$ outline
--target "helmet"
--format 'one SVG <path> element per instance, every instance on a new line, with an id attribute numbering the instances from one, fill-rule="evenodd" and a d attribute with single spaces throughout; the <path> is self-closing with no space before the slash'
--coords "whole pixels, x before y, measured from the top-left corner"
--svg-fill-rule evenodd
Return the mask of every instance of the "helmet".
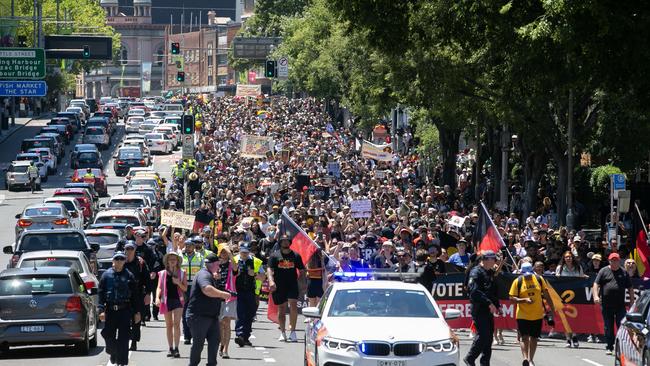
<path id="1" fill-rule="evenodd" d="M 86 172 L 89 173 L 93 172 L 92 171 L 92 169 L 91 168 L 87 168 Z"/>
<path id="2" fill-rule="evenodd" d="M 30 161 L 30 166 L 34 166 L 34 161 Z"/>

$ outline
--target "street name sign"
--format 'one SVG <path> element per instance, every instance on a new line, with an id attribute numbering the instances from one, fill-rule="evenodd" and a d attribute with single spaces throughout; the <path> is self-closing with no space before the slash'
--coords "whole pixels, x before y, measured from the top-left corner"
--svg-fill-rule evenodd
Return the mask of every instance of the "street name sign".
<path id="1" fill-rule="evenodd" d="M 46 66 L 44 49 L 36 48 L 0 48 L 0 79 L 41 79 L 45 78 Z"/>
<path id="2" fill-rule="evenodd" d="M 47 83 L 44 81 L 0 81 L 0 96 L 29 97 L 36 97 L 45 96 L 47 92 Z"/>

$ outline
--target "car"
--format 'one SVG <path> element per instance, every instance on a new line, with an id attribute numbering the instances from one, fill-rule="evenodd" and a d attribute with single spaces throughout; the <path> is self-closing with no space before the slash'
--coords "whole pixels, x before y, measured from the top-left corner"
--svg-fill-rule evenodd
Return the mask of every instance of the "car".
<path id="1" fill-rule="evenodd" d="M 70 154 L 70 163 L 71 167 L 74 167 L 76 163 L 77 155 L 79 152 L 84 151 L 93 151 L 100 152 L 95 144 L 77 144 L 75 145 L 74 145 L 73 149 Z"/>
<path id="2" fill-rule="evenodd" d="M 122 147 L 118 149 L 118 150 L 114 158 L 114 171 L 117 176 L 122 176 L 127 173 L 130 168 L 135 167 L 144 167 L 148 166 L 148 164 L 141 149 L 137 147 Z"/>
<path id="3" fill-rule="evenodd" d="M 70 140 L 68 135 L 67 134 L 66 130 L 66 126 L 62 125 L 48 125 L 43 127 L 39 130 L 39 134 L 50 133 L 55 133 L 59 134 L 65 145 L 68 145 Z"/>
<path id="4" fill-rule="evenodd" d="M 143 122 L 139 127 L 138 133 L 142 135 L 145 135 L 151 132 L 154 128 L 158 126 L 158 124 L 154 123 L 147 123 Z"/>
<path id="5" fill-rule="evenodd" d="M 159 218 L 161 213 L 161 207 L 163 206 L 162 202 L 162 198 L 159 197 L 159 195 L 155 189 L 134 189 L 126 192 L 125 195 L 137 195 L 147 197 L 150 202 L 151 206 L 155 212 L 156 217 Z"/>
<path id="6" fill-rule="evenodd" d="M 138 108 L 129 107 L 129 109 L 127 113 L 127 117 L 134 116 L 139 116 L 143 117 L 146 115 L 146 111 L 144 109 Z"/>
<path id="7" fill-rule="evenodd" d="M 167 125 L 160 125 L 154 128 L 153 133 L 163 133 L 172 141 L 172 145 L 174 148 L 182 144 L 180 137 L 180 132 L 176 126 L 176 125 L 169 124 Z"/>
<path id="8" fill-rule="evenodd" d="M 128 138 L 131 136 L 127 136 L 120 145 L 119 147 L 138 147 L 145 158 L 147 165 L 151 164 L 151 153 L 146 144 L 146 142 L 143 135 L 142 138 Z M 141 135 L 137 135 L 138 137 Z"/>
<path id="9" fill-rule="evenodd" d="M 98 213 L 92 225 L 103 224 L 108 224 L 112 225 L 119 224 L 130 224 L 134 226 L 147 226 L 147 219 L 145 215 L 141 210 L 135 209 L 107 209 Z"/>
<path id="10" fill-rule="evenodd" d="M 154 111 L 150 113 L 151 118 L 164 119 L 166 115 L 166 112 L 162 111 Z"/>
<path id="11" fill-rule="evenodd" d="M 60 197 L 51 197 L 44 199 L 43 203 L 55 203 L 63 205 L 66 209 L 70 215 L 71 227 L 79 229 L 83 229 L 84 225 L 83 209 L 74 197 Z"/>
<path id="12" fill-rule="evenodd" d="M 165 133 L 147 133 L 145 136 L 145 140 L 151 152 L 158 152 L 166 155 L 172 153 L 175 145 L 172 139 L 168 137 Z"/>
<path id="13" fill-rule="evenodd" d="M 88 182 L 68 182 L 64 184 L 63 188 L 82 188 L 88 191 L 88 192 L 91 196 L 93 199 L 93 201 L 98 202 L 100 196 L 96 189 L 95 188 L 95 184 Z"/>
<path id="14" fill-rule="evenodd" d="M 74 163 L 70 168 L 77 169 L 96 168 L 101 170 L 104 167 L 101 154 L 97 151 L 80 151 L 76 156 Z"/>
<path id="15" fill-rule="evenodd" d="M 65 145 L 58 133 L 44 133 L 35 136 L 35 139 L 48 139 L 52 141 L 53 142 L 54 150 L 56 155 L 61 157 L 61 158 L 65 156 Z M 37 147 L 41 147 L 39 146 L 34 146 Z"/>
<path id="16" fill-rule="evenodd" d="M 152 189 L 156 191 L 158 195 L 158 199 L 162 198 L 164 192 L 163 188 L 159 183 L 159 179 L 155 176 L 141 176 L 137 175 L 132 177 L 124 188 L 124 193 L 130 190 L 145 189 Z"/>
<path id="17" fill-rule="evenodd" d="M 634 303 L 626 314 L 617 331 L 614 344 L 614 364 L 618 366 L 623 365 L 646 365 L 650 364 L 650 340 L 647 329 L 650 329 L 650 290 L 643 290 L 637 297 Z"/>
<path id="18" fill-rule="evenodd" d="M 99 117 L 103 117 L 108 119 L 111 126 L 111 134 L 114 134 L 115 130 L 114 125 L 116 123 L 116 119 L 112 112 L 109 110 L 105 111 L 100 111 L 93 114 L 91 118 Z"/>
<path id="19" fill-rule="evenodd" d="M 91 98 L 86 98 L 85 101 L 88 106 L 89 106 L 90 112 L 91 113 L 93 113 L 97 111 L 98 107 L 97 101 L 95 99 Z"/>
<path id="20" fill-rule="evenodd" d="M 54 140 L 47 138 L 31 138 L 29 139 L 25 139 L 21 142 L 21 146 L 20 151 L 25 152 L 33 148 L 49 148 L 53 152 L 57 159 L 57 163 L 60 162 L 62 157 L 60 148 L 56 145 Z"/>
<path id="21" fill-rule="evenodd" d="M 73 268 L 59 267 L 36 268 L 32 267 L 7 270 L 0 273 L 0 308 L 3 309 L 0 319 L 0 332 L 3 336 L 0 348 L 5 354 L 13 346 L 56 344 L 74 345 L 75 351 L 82 355 L 88 355 L 91 349 L 97 346 L 98 334 L 97 324 L 98 312 L 92 296 L 97 294 L 97 288 L 87 289 L 78 271 Z"/>
<path id="22" fill-rule="evenodd" d="M 66 108 L 66 112 L 76 113 L 79 117 L 82 122 L 86 121 L 89 114 L 85 111 L 83 107 L 79 105 L 75 105 L 70 107 Z"/>
<path id="23" fill-rule="evenodd" d="M 158 219 L 158 212 L 152 205 L 149 199 L 143 195 L 131 195 L 126 194 L 122 195 L 116 195 L 111 197 L 106 205 L 100 207 L 100 208 L 113 209 L 132 208 L 140 210 L 146 215 L 148 221 L 157 223 Z"/>
<path id="24" fill-rule="evenodd" d="M 48 169 L 49 174 L 53 174 L 56 173 L 58 166 L 56 159 L 52 153 L 49 148 L 34 148 L 27 151 L 29 153 L 35 153 L 40 155 L 43 162 L 44 162 Z"/>
<path id="25" fill-rule="evenodd" d="M 94 214 L 96 210 L 96 205 L 90 194 L 86 189 L 82 188 L 59 188 L 54 191 L 53 196 L 54 197 L 66 196 L 75 198 L 83 209 L 83 215 L 87 223 L 93 220 Z"/>
<path id="26" fill-rule="evenodd" d="M 179 116 L 166 116 L 163 122 L 163 126 L 165 124 L 170 124 L 180 126 L 182 125 L 182 120 L 181 115 L 177 115 Z"/>
<path id="27" fill-rule="evenodd" d="M 181 116 L 184 112 L 183 105 L 181 104 L 164 104 L 162 107 L 162 111 L 166 112 L 167 115 L 172 116 Z"/>
<path id="28" fill-rule="evenodd" d="M 64 205 L 57 203 L 38 203 L 26 206 L 24 210 L 16 215 L 15 233 L 16 239 L 25 231 L 32 230 L 54 229 L 65 228 L 69 228 L 73 227 L 72 214 L 68 212 Z M 83 227 L 77 227 L 78 230 Z"/>
<path id="29" fill-rule="evenodd" d="M 112 257 L 118 242 L 124 237 L 123 231 L 119 229 L 88 229 L 84 230 L 87 240 L 92 244 L 97 244 L 101 246 L 97 253 L 98 271 L 101 279 L 101 274 L 112 266 Z"/>
<path id="30" fill-rule="evenodd" d="M 75 113 L 69 112 L 58 112 L 55 117 L 66 117 L 72 122 L 73 132 L 73 133 L 77 133 L 81 128 L 82 125 L 80 117 Z"/>
<path id="31" fill-rule="evenodd" d="M 35 166 L 38 168 L 39 174 L 41 181 L 46 182 L 48 179 L 48 173 L 49 173 L 47 165 L 43 162 L 40 154 L 34 153 L 20 153 L 16 155 L 15 161 L 23 161 L 34 162 Z"/>
<path id="32" fill-rule="evenodd" d="M 96 253 L 99 249 L 98 245 L 91 245 L 87 240 L 83 231 L 79 229 L 67 228 L 63 229 L 43 229 L 24 231 L 18 238 L 14 244 L 3 247 L 3 253 L 12 255 L 9 263 L 8 268 L 14 268 L 22 255 L 28 252 L 47 250 L 66 250 L 83 251 L 87 256 L 91 262 L 96 262 Z"/>
<path id="33" fill-rule="evenodd" d="M 109 118 L 102 116 L 98 116 L 96 117 L 91 117 L 86 124 L 86 128 L 91 127 L 101 127 L 105 128 L 110 137 L 113 133 L 113 124 L 111 123 Z"/>
<path id="34" fill-rule="evenodd" d="M 30 188 L 30 182 L 28 172 L 28 168 L 30 165 L 30 161 L 13 161 L 7 169 L 4 169 L 5 173 L 5 189 L 10 191 L 18 187 L 25 188 Z M 41 189 L 41 180 L 40 175 L 36 179 L 35 183 L 37 191 Z"/>
<path id="35" fill-rule="evenodd" d="M 91 171 L 94 176 L 94 179 L 88 178 L 84 178 L 84 176 L 87 172 L 87 167 L 82 169 L 76 169 L 71 177 L 71 181 L 75 183 L 92 183 L 97 193 L 102 197 L 108 196 L 107 183 L 107 178 L 102 169 L 98 168 L 91 168 Z"/>
<path id="36" fill-rule="evenodd" d="M 48 122 L 48 126 L 55 126 L 59 127 L 63 126 L 63 133 L 59 132 L 66 143 L 68 145 L 74 135 L 75 131 L 73 123 L 69 117 L 54 117 Z"/>
<path id="37" fill-rule="evenodd" d="M 94 289 L 98 289 L 99 285 L 99 281 L 97 277 L 98 269 L 93 267 L 93 265 L 82 251 L 56 250 L 48 251 L 38 251 L 26 253 L 21 256 L 17 264 L 16 268 L 31 268 L 54 267 L 66 267 L 75 269 L 81 277 L 87 290 Z M 97 295 L 93 295 L 93 300 L 96 306 L 98 302 Z"/>
<path id="38" fill-rule="evenodd" d="M 353 282 L 336 282 L 328 288 L 317 307 L 305 307 L 302 312 L 309 320 L 305 327 L 304 350 L 305 364 L 318 366 L 331 365 L 458 365 L 460 360 L 458 340 L 445 320 L 460 317 L 460 311 L 456 309 L 448 309 L 441 311 L 431 294 L 421 284 L 382 280 L 364 280 Z M 347 274 L 335 273 L 343 276 Z"/>
<path id="39" fill-rule="evenodd" d="M 110 137 L 108 132 L 105 128 L 97 126 L 93 126 L 89 127 L 86 127 L 83 137 L 83 143 L 88 144 L 92 143 L 98 146 L 98 149 L 103 150 L 110 146 Z"/>
<path id="40" fill-rule="evenodd" d="M 125 133 L 129 134 L 130 133 L 138 133 L 141 124 L 144 123 L 144 117 L 140 116 L 129 116 L 127 120 L 125 126 Z"/>

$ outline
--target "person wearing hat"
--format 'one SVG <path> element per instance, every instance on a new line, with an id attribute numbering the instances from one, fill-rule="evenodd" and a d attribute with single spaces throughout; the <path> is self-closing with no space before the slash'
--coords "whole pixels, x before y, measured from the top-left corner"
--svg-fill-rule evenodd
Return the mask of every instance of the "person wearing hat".
<path id="1" fill-rule="evenodd" d="M 140 313 L 138 308 L 137 285 L 135 278 L 125 267 L 126 255 L 120 251 L 116 251 L 112 258 L 112 267 L 103 273 L 98 286 L 98 309 L 100 321 L 105 322 L 101 335 L 106 341 L 106 351 L 110 356 L 111 364 L 128 365 L 129 359 L 129 341 L 131 337 L 130 330 L 131 322 L 140 323 Z"/>
<path id="2" fill-rule="evenodd" d="M 210 253 L 205 259 L 205 266 L 197 274 L 188 299 L 187 318 L 193 340 L 190 355 L 189 366 L 199 366 L 204 345 L 207 339 L 207 365 L 217 365 L 217 354 L 220 338 L 219 315 L 222 302 L 229 300 L 231 296 L 228 292 L 217 289 L 217 281 L 220 277 L 219 270 L 219 258 L 215 253 Z"/>
<path id="3" fill-rule="evenodd" d="M 256 279 L 264 279 L 264 270 L 259 266 L 256 272 L 255 259 L 250 253 L 250 249 L 248 244 L 244 243 L 239 245 L 239 254 L 235 258 L 238 274 L 235 280 L 235 287 L 237 294 L 237 317 L 235 330 L 236 334 L 235 343 L 241 347 L 246 345 L 252 346 L 249 339 L 251 335 L 253 319 L 255 315 L 257 307 L 256 302 Z"/>
<path id="4" fill-rule="evenodd" d="M 394 254 L 395 248 L 394 243 L 390 240 L 385 240 L 382 244 L 381 250 L 377 252 L 373 260 L 374 268 L 388 268 L 393 269 L 397 267 L 398 261 Z"/>
<path id="5" fill-rule="evenodd" d="M 466 253 L 467 244 L 466 240 L 461 238 L 456 244 L 457 252 L 450 256 L 448 262 L 453 264 L 459 267 L 466 268 L 469 264 L 469 254 Z"/>
<path id="6" fill-rule="evenodd" d="M 126 259 L 125 268 L 133 275 L 136 282 L 136 296 L 138 300 L 137 306 L 141 314 L 144 312 L 145 306 L 145 296 L 152 291 L 149 275 L 150 272 L 144 260 L 135 254 L 136 246 L 133 241 L 127 241 L 125 248 Z M 141 323 L 132 322 L 131 329 L 131 343 L 130 350 L 137 351 L 137 342 L 139 342 L 141 337 Z"/>
<path id="7" fill-rule="evenodd" d="M 296 269 L 300 271 L 300 276 L 304 275 L 305 266 L 301 256 L 290 248 L 291 244 L 291 238 L 285 234 L 279 237 L 279 243 L 280 249 L 272 253 L 269 258 L 268 265 L 268 273 L 269 289 L 271 293 L 273 301 L 278 307 L 278 319 L 281 333 L 278 341 L 284 341 L 297 342 L 296 326 L 298 311 L 297 305 L 298 291 L 298 278 Z M 289 321 L 290 325 L 290 334 L 288 339 L 286 334 L 285 327 L 287 307 L 289 307 L 290 317 Z"/>
<path id="8" fill-rule="evenodd" d="M 620 260 L 620 255 L 617 253 L 611 253 L 608 257 L 609 265 L 602 268 L 598 273 L 594 281 L 592 290 L 594 303 L 601 305 L 604 324 L 604 332 L 606 343 L 606 352 L 609 356 L 613 353 L 614 339 L 615 341 L 614 326 L 618 328 L 626 313 L 625 300 L 626 291 L 628 292 L 630 304 L 634 304 L 635 298 L 631 280 L 626 271 L 621 267 Z"/>
<path id="9" fill-rule="evenodd" d="M 479 257 L 479 263 L 469 271 L 468 285 L 470 302 L 472 306 L 471 315 L 476 328 L 476 335 L 473 340 L 471 347 L 464 359 L 465 365 L 474 366 L 477 358 L 481 356 L 480 365 L 489 365 L 492 351 L 492 347 L 494 328 L 494 316 L 500 313 L 500 305 L 498 297 L 496 285 L 494 281 L 493 271 L 495 266 L 497 257 L 494 251 L 488 250 L 482 252 Z"/>
<path id="10" fill-rule="evenodd" d="M 541 331 L 546 310 L 542 299 L 546 300 L 550 307 L 552 312 L 554 312 L 553 304 L 548 293 L 548 286 L 543 277 L 534 273 L 533 265 L 529 262 L 524 262 L 521 266 L 521 274 L 512 284 L 509 291 L 510 300 L 517 305 L 516 314 L 517 326 L 522 354 L 523 359 L 522 366 L 534 365 L 533 361 Z"/>
<path id="11" fill-rule="evenodd" d="M 164 255 L 163 259 L 164 269 L 158 272 L 158 283 L 156 291 L 155 305 L 159 307 L 161 313 L 165 318 L 167 341 L 169 348 L 167 357 L 181 358 L 178 348 L 180 340 L 180 329 L 181 321 L 185 299 L 184 295 L 187 290 L 187 277 L 181 266 L 182 257 L 177 253 L 172 251 Z"/>
<path id="12" fill-rule="evenodd" d="M 185 272 L 187 280 L 187 289 L 184 294 L 184 301 L 182 321 L 184 344 L 188 345 L 191 344 L 191 334 L 186 315 L 189 296 L 197 273 L 204 265 L 204 258 L 202 254 L 195 251 L 195 243 L 190 239 L 186 239 L 184 242 L 184 249 L 182 255 L 181 269 Z"/>
<path id="13" fill-rule="evenodd" d="M 149 247 L 146 243 L 147 234 L 145 230 L 141 229 L 136 229 L 134 234 L 135 238 L 134 242 L 136 246 L 135 253 L 139 257 L 143 258 L 149 271 L 150 282 L 148 288 L 155 290 L 155 284 L 157 264 L 157 256 L 153 249 Z M 150 308 L 151 296 L 148 292 L 145 297 L 145 308 L 143 314 L 143 321 L 149 321 L 152 312 Z M 153 314 L 155 319 L 157 318 L 158 310 L 154 304 Z"/>

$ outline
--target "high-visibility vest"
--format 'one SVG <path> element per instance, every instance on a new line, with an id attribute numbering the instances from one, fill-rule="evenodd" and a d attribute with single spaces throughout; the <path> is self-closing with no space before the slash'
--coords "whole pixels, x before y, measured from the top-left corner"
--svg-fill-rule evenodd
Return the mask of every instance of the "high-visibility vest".
<path id="1" fill-rule="evenodd" d="M 262 260 L 250 254 L 248 255 L 253 258 L 254 264 L 254 270 L 256 276 L 259 272 L 262 265 Z M 255 291 L 256 295 L 260 295 L 262 285 L 262 281 L 257 279 L 255 280 L 256 284 Z M 238 255 L 236 256 L 235 257 L 235 262 L 239 262 L 240 256 Z"/>
<path id="2" fill-rule="evenodd" d="M 181 269 L 183 269 L 187 275 L 188 283 L 193 283 L 195 276 L 198 272 L 204 265 L 204 258 L 202 254 L 195 251 L 191 258 L 185 253 L 183 253 L 182 259 Z"/>

